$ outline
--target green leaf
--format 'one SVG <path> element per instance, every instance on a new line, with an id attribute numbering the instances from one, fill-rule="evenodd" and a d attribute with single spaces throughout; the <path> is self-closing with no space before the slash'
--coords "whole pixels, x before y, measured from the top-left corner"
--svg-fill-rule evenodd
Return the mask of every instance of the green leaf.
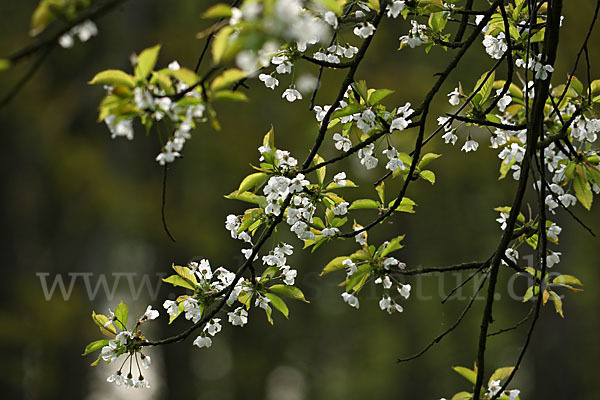
<path id="1" fill-rule="evenodd" d="M 272 308 L 269 306 L 268 306 L 264 309 L 265 311 L 268 322 L 272 325 L 273 325 L 272 312 Z"/>
<path id="2" fill-rule="evenodd" d="M 365 81 L 361 79 L 361 81 L 353 83 L 351 86 L 365 102 L 367 101 L 368 97 L 368 89 Z"/>
<path id="3" fill-rule="evenodd" d="M 355 114 L 356 113 L 360 112 L 360 107 L 357 103 L 352 103 L 340 109 L 333 112 L 330 119 L 332 120 Z"/>
<path id="4" fill-rule="evenodd" d="M 580 203 L 589 211 L 593 200 L 593 194 L 589 182 L 578 172 L 574 177 L 573 186 L 576 196 Z"/>
<path id="5" fill-rule="evenodd" d="M 432 184 L 435 184 L 435 175 L 433 171 L 429 170 L 425 170 L 420 172 L 419 176 Z"/>
<path id="6" fill-rule="evenodd" d="M 225 70 L 225 71 L 214 79 L 211 84 L 211 90 L 216 91 L 225 88 L 244 78 L 248 75 L 243 71 L 236 68 Z"/>
<path id="7" fill-rule="evenodd" d="M 201 17 L 206 19 L 217 18 L 226 18 L 231 17 L 232 13 L 231 6 L 224 4 L 220 3 L 211 7 L 202 14 Z"/>
<path id="8" fill-rule="evenodd" d="M 56 19 L 56 12 L 53 11 L 51 6 L 56 8 L 57 4 L 51 4 L 48 2 L 42 0 L 33 12 L 31 22 L 29 34 L 31 37 L 36 36 L 44 30 L 50 22 Z"/>
<path id="9" fill-rule="evenodd" d="M 174 286 L 178 286 L 191 290 L 195 290 L 195 286 L 194 286 L 189 282 L 178 275 L 172 275 L 168 277 L 161 280 Z"/>
<path id="10" fill-rule="evenodd" d="M 94 84 L 109 85 L 113 86 L 118 85 L 122 85 L 131 88 L 135 88 L 135 81 L 134 77 L 120 70 L 105 70 L 95 75 L 87 84 Z"/>
<path id="11" fill-rule="evenodd" d="M 462 392 L 457 393 L 450 399 L 453 400 L 469 400 L 473 397 L 471 393 L 465 392 L 464 391 Z"/>
<path id="12" fill-rule="evenodd" d="M 242 193 L 247 191 L 253 188 L 261 183 L 268 175 L 268 174 L 260 172 L 258 173 L 254 173 L 247 176 L 244 179 L 241 183 L 238 189 L 238 193 Z"/>
<path id="13" fill-rule="evenodd" d="M 513 159 L 511 162 L 507 163 L 503 161 L 500 166 L 500 171 L 499 169 L 500 174 L 498 180 L 504 179 L 508 173 L 511 169 L 512 165 L 514 165 L 516 161 Z"/>
<path id="14" fill-rule="evenodd" d="M 150 81 L 151 84 L 158 84 L 161 89 L 165 90 L 167 94 L 174 94 L 174 91 L 171 79 L 165 72 L 160 72 L 152 71 L 152 77 Z"/>
<path id="15" fill-rule="evenodd" d="M 380 11 L 380 4 L 379 0 L 367 0 L 367 3 L 369 7 L 379 13 Z"/>
<path id="16" fill-rule="evenodd" d="M 310 303 L 305 297 L 301 290 L 293 286 L 280 284 L 276 284 L 269 287 L 268 289 L 273 292 L 278 294 L 308 303 Z"/>
<path id="17" fill-rule="evenodd" d="M 433 31 L 438 33 L 442 32 L 445 26 L 447 21 L 444 17 L 444 13 L 442 12 L 433 12 L 435 13 L 431 13 L 428 23 L 431 28 Z"/>
<path id="18" fill-rule="evenodd" d="M 153 71 L 157 61 L 161 46 L 157 45 L 150 48 L 143 50 L 140 54 L 137 59 L 137 63 L 134 70 L 136 77 L 140 80 L 146 79 L 147 76 Z"/>
<path id="19" fill-rule="evenodd" d="M 189 282 L 191 286 L 195 289 L 198 283 L 195 275 L 189 268 L 175 265 L 171 266 L 177 273 L 180 276 L 185 280 Z"/>
<path id="20" fill-rule="evenodd" d="M 416 204 L 412 199 L 405 197 L 403 197 L 400 204 L 396 209 L 396 211 L 401 212 L 414 213 L 414 206 L 416 206 Z M 394 199 L 389 203 L 388 208 L 392 208 L 393 207 L 396 200 Z"/>
<path id="21" fill-rule="evenodd" d="M 378 196 L 381 202 L 381 204 L 384 204 L 385 202 L 385 183 L 383 180 L 380 184 L 375 187 L 376 190 L 378 194 Z"/>
<path id="22" fill-rule="evenodd" d="M 349 259 L 354 262 L 365 261 L 371 259 L 368 253 L 361 249 L 357 251 L 349 256 L 342 256 L 336 257 L 329 262 L 322 270 L 321 275 L 325 275 L 325 274 L 339 270 L 344 268 L 343 261 Z"/>
<path id="23" fill-rule="evenodd" d="M 246 309 L 249 309 L 251 304 L 251 300 L 253 296 L 253 292 L 251 291 L 242 291 L 238 297 L 238 301 L 246 306 Z"/>
<path id="24" fill-rule="evenodd" d="M 323 185 L 325 179 L 326 173 L 326 166 L 324 166 L 317 169 L 316 172 L 319 185 Z M 325 162 L 323 158 L 317 154 L 316 154 L 313 160 L 314 165 L 321 164 L 319 163 Z"/>
<path id="25" fill-rule="evenodd" d="M 315 3 L 320 5 L 329 10 L 333 11 L 338 16 L 342 15 L 342 7 L 340 3 L 335 0 L 314 0 Z"/>
<path id="26" fill-rule="evenodd" d="M 369 104 L 374 105 L 378 103 L 386 97 L 395 92 L 393 90 L 385 89 L 379 89 L 373 91 L 369 93 L 368 98 L 368 102 Z"/>
<path id="27" fill-rule="evenodd" d="M 363 264 L 358 267 L 358 271 L 353 274 L 347 279 L 346 284 L 346 292 L 354 291 L 356 294 L 360 291 L 369 278 L 372 267 L 370 264 Z"/>
<path id="28" fill-rule="evenodd" d="M 591 92 L 592 96 L 595 96 L 596 94 L 600 94 L 600 80 L 595 80 L 591 82 L 590 87 Z"/>
<path id="29" fill-rule="evenodd" d="M 120 329 L 124 330 L 128 329 L 126 327 L 128 319 L 128 307 L 121 301 L 117 306 L 114 311 L 114 315 L 116 319 L 115 323 L 118 324 Z"/>
<path id="30" fill-rule="evenodd" d="M 169 322 L 167 323 L 171 324 L 184 310 L 185 306 L 183 302 L 184 301 L 180 301 L 177 306 L 177 314 L 175 315 L 170 315 L 169 318 Z M 187 297 L 186 295 L 185 297 Z"/>
<path id="31" fill-rule="evenodd" d="M 239 192 L 235 191 L 223 197 L 230 199 L 239 200 L 250 203 L 254 204 L 261 205 L 261 206 L 266 204 L 266 198 L 263 196 L 259 196 L 249 192 L 237 193 Z"/>
<path id="32" fill-rule="evenodd" d="M 170 71 L 170 74 L 177 79 L 181 81 L 190 86 L 193 86 L 198 83 L 200 79 L 197 74 L 193 71 L 189 69 L 185 68 L 181 68 L 174 71 Z"/>
<path id="33" fill-rule="evenodd" d="M 0 71 L 6 70 L 10 68 L 12 64 L 10 60 L 2 58 L 0 58 Z"/>
<path id="34" fill-rule="evenodd" d="M 495 72 L 492 72 L 489 77 L 485 80 L 487 73 L 483 74 L 474 87 L 474 91 L 481 85 L 482 85 L 481 89 L 476 94 L 471 101 L 475 107 L 477 107 L 484 103 L 489 97 L 492 89 L 495 77 Z"/>
<path id="35" fill-rule="evenodd" d="M 271 150 L 275 148 L 274 141 L 274 129 L 272 125 L 270 129 L 263 138 L 263 146 L 270 148 Z"/>
<path id="36" fill-rule="evenodd" d="M 380 208 L 380 204 L 374 200 L 370 199 L 358 199 L 353 202 L 348 208 L 349 210 L 362 209 L 376 209 Z"/>
<path id="37" fill-rule="evenodd" d="M 571 285 L 583 286 L 583 285 L 579 279 L 574 276 L 570 275 L 561 275 L 556 277 L 555 277 L 552 282 L 552 283 L 556 284 Z"/>
<path id="38" fill-rule="evenodd" d="M 496 369 L 490 378 L 488 385 L 488 387 L 492 380 L 503 380 L 507 378 L 511 374 L 514 369 L 514 367 L 504 367 Z"/>
<path id="39" fill-rule="evenodd" d="M 102 349 L 103 347 L 108 345 L 109 341 L 109 339 L 102 339 L 104 340 L 99 340 L 89 343 L 85 348 L 83 354 L 82 352 L 82 356 L 84 356 L 92 352 Z"/>
<path id="40" fill-rule="evenodd" d="M 404 239 L 405 235 L 400 235 L 389 242 L 389 243 L 381 253 L 381 257 L 385 257 L 392 252 L 393 252 L 402 248 L 401 241 Z"/>
<path id="41" fill-rule="evenodd" d="M 212 53 L 213 59 L 215 64 L 219 64 L 226 52 L 230 36 L 233 32 L 233 27 L 229 26 L 226 26 L 216 33 L 214 37 L 212 49 Z"/>
<path id="42" fill-rule="evenodd" d="M 359 187 L 352 181 L 347 179 L 346 181 L 346 185 L 344 186 L 339 186 L 334 182 L 329 183 L 326 187 L 326 190 L 331 190 L 347 188 L 354 188 Z"/>
<path id="43" fill-rule="evenodd" d="M 282 313 L 287 319 L 289 315 L 289 311 L 287 306 L 285 302 L 278 296 L 272 293 L 266 293 L 265 296 L 270 300 L 270 304 L 276 309 Z"/>
<path id="44" fill-rule="evenodd" d="M 226 100 L 240 102 L 245 102 L 249 100 L 245 93 L 237 91 L 227 90 L 221 90 L 216 92 L 212 95 L 213 100 Z"/>
<path id="45" fill-rule="evenodd" d="M 570 88 L 571 87 L 572 87 L 578 95 L 583 95 L 584 93 L 583 85 L 580 80 L 576 77 L 575 76 L 571 76 Z"/>
<path id="46" fill-rule="evenodd" d="M 549 291 L 549 294 L 552 299 L 554 304 L 555 310 L 563 319 L 564 315 L 562 307 L 562 301 L 559 295 L 553 291 Z"/>
<path id="47" fill-rule="evenodd" d="M 421 159 L 417 167 L 420 169 L 422 169 L 425 167 L 434 160 L 442 156 L 441 154 L 431 153 L 426 153 Z"/>
<path id="48" fill-rule="evenodd" d="M 102 314 L 96 314 L 94 310 L 92 313 L 92 318 L 95 323 L 99 326 L 101 332 L 106 335 L 108 336 L 112 336 L 116 335 L 116 329 L 112 323 L 107 325 L 106 327 L 104 326 L 108 321 L 109 323 L 109 318 L 106 316 Z"/>
<path id="49" fill-rule="evenodd" d="M 473 384 L 477 383 L 476 382 L 476 375 L 475 371 L 469 369 L 464 367 L 458 366 L 454 366 L 456 367 L 452 367 L 453 370 L 465 378 Z"/>

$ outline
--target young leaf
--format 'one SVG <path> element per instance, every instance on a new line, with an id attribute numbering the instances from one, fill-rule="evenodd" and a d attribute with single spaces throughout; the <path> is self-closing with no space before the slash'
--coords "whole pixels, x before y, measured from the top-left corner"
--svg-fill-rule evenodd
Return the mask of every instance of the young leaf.
<path id="1" fill-rule="evenodd" d="M 192 272 L 189 268 L 175 265 L 174 264 L 172 268 L 177 272 L 177 274 L 180 276 L 185 280 L 189 282 L 192 286 L 194 289 L 197 285 L 197 280 L 194 273 L 192 273 Z"/>
<path id="2" fill-rule="evenodd" d="M 481 77 L 477 82 L 474 88 L 474 92 L 482 84 L 481 88 L 473 98 L 471 101 L 475 107 L 477 107 L 484 103 L 490 96 L 493 85 L 495 76 L 495 72 L 492 72 L 486 80 L 487 73 L 484 73 Z"/>
<path id="3" fill-rule="evenodd" d="M 381 257 L 386 257 L 389 253 L 393 252 L 402 248 L 401 241 L 404 239 L 405 235 L 400 235 L 389 242 L 389 243 L 381 253 Z"/>
<path id="4" fill-rule="evenodd" d="M 225 54 L 230 37 L 233 32 L 233 28 L 230 26 L 226 26 L 216 33 L 214 37 L 212 49 L 212 53 L 213 59 L 215 64 L 219 64 L 221 60 Z"/>
<path id="5" fill-rule="evenodd" d="M 385 183 L 383 180 L 379 185 L 375 186 L 377 187 L 375 188 L 378 194 L 378 196 L 381 202 L 381 204 L 384 204 L 385 202 Z"/>
<path id="6" fill-rule="evenodd" d="M 244 102 L 248 101 L 248 98 L 245 93 L 237 91 L 227 90 L 219 90 L 221 91 L 214 92 L 212 96 L 213 100 L 227 100 L 231 101 Z"/>
<path id="7" fill-rule="evenodd" d="M 564 275 L 560 275 L 553 279 L 552 283 L 557 284 L 568 285 L 572 285 L 583 286 L 583 285 L 579 279 L 574 276 L 570 275 L 568 275 L 562 274 Z"/>
<path id="8" fill-rule="evenodd" d="M 464 367 L 456 366 L 451 368 L 453 369 L 453 370 L 465 378 L 473 384 L 477 383 L 476 382 L 476 375 L 475 371 L 469 369 Z"/>
<path id="9" fill-rule="evenodd" d="M 278 294 L 308 303 L 310 303 L 305 297 L 301 290 L 293 286 L 280 284 L 276 284 L 269 287 L 268 289 L 273 292 Z"/>
<path id="10" fill-rule="evenodd" d="M 549 291 L 549 294 L 552 298 L 554 304 L 555 310 L 563 319 L 564 315 L 562 307 L 562 301 L 559 295 L 553 291 Z"/>
<path id="11" fill-rule="evenodd" d="M 372 105 L 374 105 L 378 103 L 386 97 L 395 92 L 393 90 L 385 89 L 379 89 L 371 92 L 368 96 L 368 103 Z"/>
<path id="12" fill-rule="evenodd" d="M 119 326 L 120 329 L 124 330 L 128 329 L 126 328 L 128 317 L 128 307 L 121 301 L 117 306 L 114 311 L 114 315 L 116 319 L 115 323 Z"/>
<path id="13" fill-rule="evenodd" d="M 285 302 L 278 296 L 272 293 L 266 293 L 265 296 L 270 300 L 270 304 L 276 309 L 282 313 L 286 318 L 288 318 L 289 312 L 288 308 Z"/>
<path id="14" fill-rule="evenodd" d="M 153 70 L 156 64 L 161 46 L 157 45 L 150 48 L 143 50 L 140 54 L 137 59 L 137 63 L 134 70 L 136 78 L 139 80 L 147 79 L 146 78 Z"/>
<path id="15" fill-rule="evenodd" d="M 223 89 L 244 78 L 248 75 L 244 72 L 236 68 L 232 68 L 225 71 L 214 79 L 211 84 L 211 90 L 215 91 Z"/>
<path id="16" fill-rule="evenodd" d="M 0 59 L 0 71 L 6 70 L 10 68 L 11 66 L 11 61 L 7 59 L 1 58 Z"/>
<path id="17" fill-rule="evenodd" d="M 243 181 L 241 183 L 238 189 L 238 193 L 242 193 L 247 191 L 253 188 L 259 184 L 263 180 L 269 175 L 265 173 L 254 173 L 245 177 Z"/>
<path id="18" fill-rule="evenodd" d="M 462 392 L 457 393 L 450 399 L 453 400 L 469 400 L 473 397 L 471 393 L 465 392 L 464 391 Z"/>
<path id="19" fill-rule="evenodd" d="M 335 111 L 332 114 L 330 119 L 332 120 L 340 118 L 354 114 L 360 112 L 360 107 L 359 105 L 355 103 L 351 103 L 343 108 Z"/>
<path id="20" fill-rule="evenodd" d="M 92 318 L 93 320 L 100 329 L 101 332 L 106 335 L 112 337 L 117 334 L 116 333 L 116 329 L 112 323 L 108 324 L 106 324 L 110 321 L 108 317 L 102 314 L 96 314 L 93 310 L 92 314 Z"/>
<path id="21" fill-rule="evenodd" d="M 430 170 L 425 170 L 420 172 L 420 177 L 424 179 L 433 185 L 434 183 L 435 185 L 435 180 L 436 178 L 434 172 Z"/>
<path id="22" fill-rule="evenodd" d="M 425 167 L 432 161 L 442 156 L 440 155 L 442 154 L 430 153 L 426 153 L 421 159 L 421 160 L 417 166 L 419 169 L 423 169 Z"/>
<path id="23" fill-rule="evenodd" d="M 323 185 L 325 179 L 326 173 L 326 165 L 322 167 L 318 168 L 316 172 L 318 181 L 320 185 Z M 313 163 L 316 165 L 321 163 L 325 160 L 317 154 L 318 155 L 315 155 Z"/>
<path id="24" fill-rule="evenodd" d="M 206 19 L 219 18 L 226 18 L 231 17 L 232 13 L 231 6 L 224 4 L 220 3 L 211 7 L 202 14 L 201 17 Z"/>
<path id="25" fill-rule="evenodd" d="M 135 81 L 134 77 L 120 70 L 105 70 L 95 75 L 87 84 L 94 84 L 109 85 L 113 86 L 118 85 L 122 85 L 131 88 L 135 88 Z"/>
<path id="26" fill-rule="evenodd" d="M 105 346 L 108 345 L 109 339 L 105 339 L 103 340 L 99 340 L 89 343 L 85 348 L 83 354 L 82 352 L 82 356 L 84 356 L 90 353 L 101 349 Z"/>
<path id="27" fill-rule="evenodd" d="M 168 283 L 174 286 L 179 286 L 193 291 L 196 287 L 192 286 L 190 282 L 182 278 L 181 276 L 177 275 L 172 275 L 168 277 L 161 280 L 164 280 L 162 281 Z"/>
<path id="28" fill-rule="evenodd" d="M 577 173 L 574 178 L 573 186 L 576 196 L 580 203 L 589 211 L 593 200 L 593 194 L 589 182 L 582 177 L 582 174 Z"/>
<path id="29" fill-rule="evenodd" d="M 380 204 L 374 200 L 370 199 L 358 199 L 360 200 L 355 200 L 348 208 L 349 210 L 362 209 L 378 209 L 380 206 Z"/>
<path id="30" fill-rule="evenodd" d="M 488 385 L 488 387 L 492 380 L 503 380 L 507 378 L 512 372 L 514 369 L 514 367 L 503 367 L 495 370 L 495 371 L 490 378 Z"/>

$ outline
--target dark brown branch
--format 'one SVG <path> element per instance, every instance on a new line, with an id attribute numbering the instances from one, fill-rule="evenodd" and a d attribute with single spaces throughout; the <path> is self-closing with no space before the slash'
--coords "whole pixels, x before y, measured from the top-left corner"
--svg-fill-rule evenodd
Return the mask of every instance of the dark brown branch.
<path id="1" fill-rule="evenodd" d="M 42 53 L 30 68 L 13 87 L 0 102 L 0 108 L 4 107 L 13 100 L 13 99 L 33 77 L 42 65 L 45 60 L 49 55 L 56 45 L 53 43 L 48 45 Z"/>
<path id="2" fill-rule="evenodd" d="M 486 262 L 469 262 L 450 266 L 440 267 L 428 267 L 415 269 L 411 270 L 407 270 L 399 271 L 398 274 L 410 276 L 421 275 L 432 273 L 441 273 L 455 271 L 460 271 L 477 269 L 478 270 L 485 266 Z"/>
<path id="3" fill-rule="evenodd" d="M 471 15 L 473 6 L 473 0 L 467 0 L 463 10 L 461 10 L 462 18 L 458 29 L 455 38 L 455 42 L 459 42 L 463 40 L 462 39 L 466 30 L 467 24 L 469 21 L 469 16 Z M 479 15 L 481 14 L 476 14 Z"/>
<path id="4" fill-rule="evenodd" d="M 524 130 L 527 126 L 526 124 L 512 125 L 504 124 L 486 120 L 478 120 L 472 119 L 462 116 L 450 113 L 445 114 L 452 118 L 462 122 L 474 124 L 482 126 L 489 126 L 494 127 L 505 130 L 514 131 Z"/>
<path id="5" fill-rule="evenodd" d="M 495 291 L 501 257 L 504 253 L 510 241 L 510 234 L 513 230 L 523 199 L 531 166 L 531 162 L 535 156 L 537 140 L 543 138 L 544 124 L 544 112 L 545 102 L 549 94 L 550 76 L 545 80 L 536 80 L 535 85 L 535 96 L 531 112 L 528 119 L 527 142 L 527 150 L 521 168 L 521 175 L 519 183 L 507 222 L 507 227 L 498 247 L 492 265 L 485 307 L 482 317 L 477 354 L 477 364 L 478 368 L 474 390 L 474 400 L 479 400 L 481 393 L 485 371 L 485 353 L 487 341 L 487 335 L 491 318 Z M 544 50 L 542 54 L 542 62 L 553 66 L 556 58 L 556 51 L 559 39 L 559 23 L 562 0 L 552 0 L 552 17 L 547 24 L 544 41 Z M 544 205 L 542 201 L 540 213 L 544 213 Z M 543 233 L 545 238 L 545 226 L 543 226 Z"/>
<path id="6" fill-rule="evenodd" d="M 463 310 L 456 321 L 447 329 L 433 339 L 427 346 L 417 353 L 409 357 L 405 358 L 401 358 L 397 360 L 397 364 L 398 363 L 409 361 L 417 358 L 421 356 L 425 353 L 436 344 L 440 342 L 444 337 L 450 333 L 459 326 L 461 322 L 464 318 L 469 310 L 472 306 L 479 293 L 483 287 L 486 280 L 488 276 L 487 272 L 479 286 L 467 305 Z"/>
<path id="7" fill-rule="evenodd" d="M 44 39 L 40 39 L 30 45 L 25 47 L 6 57 L 11 63 L 13 65 L 19 62 L 29 56 L 52 44 L 56 43 L 59 38 L 71 30 L 73 27 L 78 25 L 87 20 L 94 20 L 106 14 L 127 0 L 108 0 L 97 6 L 92 6 L 82 12 L 65 26 L 64 26 L 52 33 Z"/>
<path id="8" fill-rule="evenodd" d="M 488 334 L 488 337 L 496 336 L 516 329 L 524 323 L 530 318 L 534 311 L 535 307 L 531 307 L 529 310 L 528 314 L 514 325 L 510 327 L 501 329 L 497 331 Z"/>
<path id="9" fill-rule="evenodd" d="M 343 63 L 334 63 L 326 61 L 316 59 L 312 57 L 304 55 L 302 55 L 301 58 L 314 64 L 329 68 L 336 69 L 342 69 L 351 68 L 355 61 Z"/>

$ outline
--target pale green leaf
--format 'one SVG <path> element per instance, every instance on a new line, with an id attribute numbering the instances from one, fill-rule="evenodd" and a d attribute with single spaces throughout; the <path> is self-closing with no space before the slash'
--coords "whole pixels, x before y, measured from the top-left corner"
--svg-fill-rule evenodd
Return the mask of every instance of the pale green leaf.
<path id="1" fill-rule="evenodd" d="M 92 352 L 102 349 L 103 347 L 108 345 L 109 341 L 109 339 L 105 339 L 103 340 L 99 340 L 89 343 L 85 348 L 83 354 L 82 352 L 82 356 L 84 356 Z"/>
<path id="2" fill-rule="evenodd" d="M 293 286 L 280 284 L 276 284 L 269 287 L 268 289 L 273 292 L 287 297 L 309 303 L 309 301 L 305 299 L 305 297 L 301 290 Z"/>
<path id="3" fill-rule="evenodd" d="M 266 293 L 265 296 L 270 300 L 270 304 L 276 309 L 282 313 L 287 319 L 289 315 L 289 311 L 287 306 L 285 302 L 278 296 L 272 293 Z"/>
<path id="4" fill-rule="evenodd" d="M 148 48 L 142 51 L 137 58 L 137 63 L 134 70 L 136 78 L 139 80 L 147 79 L 145 78 L 153 71 L 157 61 L 161 46 L 157 45 L 150 48 Z"/>
<path id="5" fill-rule="evenodd" d="M 131 88 L 135 88 L 135 81 L 134 77 L 120 70 L 105 70 L 95 75 L 87 84 L 94 84 L 109 85 L 113 86 L 118 85 L 122 85 Z"/>

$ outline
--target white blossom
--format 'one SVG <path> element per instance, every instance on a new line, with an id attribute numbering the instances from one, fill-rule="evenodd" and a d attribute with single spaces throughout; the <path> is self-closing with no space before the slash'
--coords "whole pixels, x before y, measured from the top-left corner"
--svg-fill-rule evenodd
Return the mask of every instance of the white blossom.
<path id="1" fill-rule="evenodd" d="M 344 291 L 341 295 L 344 301 L 350 306 L 358 309 L 359 307 L 359 301 L 357 297 L 349 293 L 345 292 Z"/>
<path id="2" fill-rule="evenodd" d="M 303 99 L 301 93 L 297 90 L 293 88 L 287 88 L 283 93 L 281 98 L 285 98 L 288 102 L 294 102 L 295 100 L 299 100 Z"/>
<path id="3" fill-rule="evenodd" d="M 469 152 L 472 151 L 476 151 L 479 145 L 478 142 L 472 139 L 468 139 L 470 140 L 467 140 L 461 149 L 461 151 Z"/>
<path id="4" fill-rule="evenodd" d="M 211 347 L 212 343 L 212 341 L 210 337 L 204 336 L 200 335 L 202 336 L 199 336 L 194 340 L 193 345 L 195 345 L 199 347 L 200 348 L 206 347 L 207 348 Z"/>
<path id="5" fill-rule="evenodd" d="M 260 74 L 259 76 L 259 80 L 263 82 L 265 82 L 264 83 L 266 87 L 274 90 L 279 84 L 279 82 L 276 78 L 271 75 L 264 74 Z"/>

